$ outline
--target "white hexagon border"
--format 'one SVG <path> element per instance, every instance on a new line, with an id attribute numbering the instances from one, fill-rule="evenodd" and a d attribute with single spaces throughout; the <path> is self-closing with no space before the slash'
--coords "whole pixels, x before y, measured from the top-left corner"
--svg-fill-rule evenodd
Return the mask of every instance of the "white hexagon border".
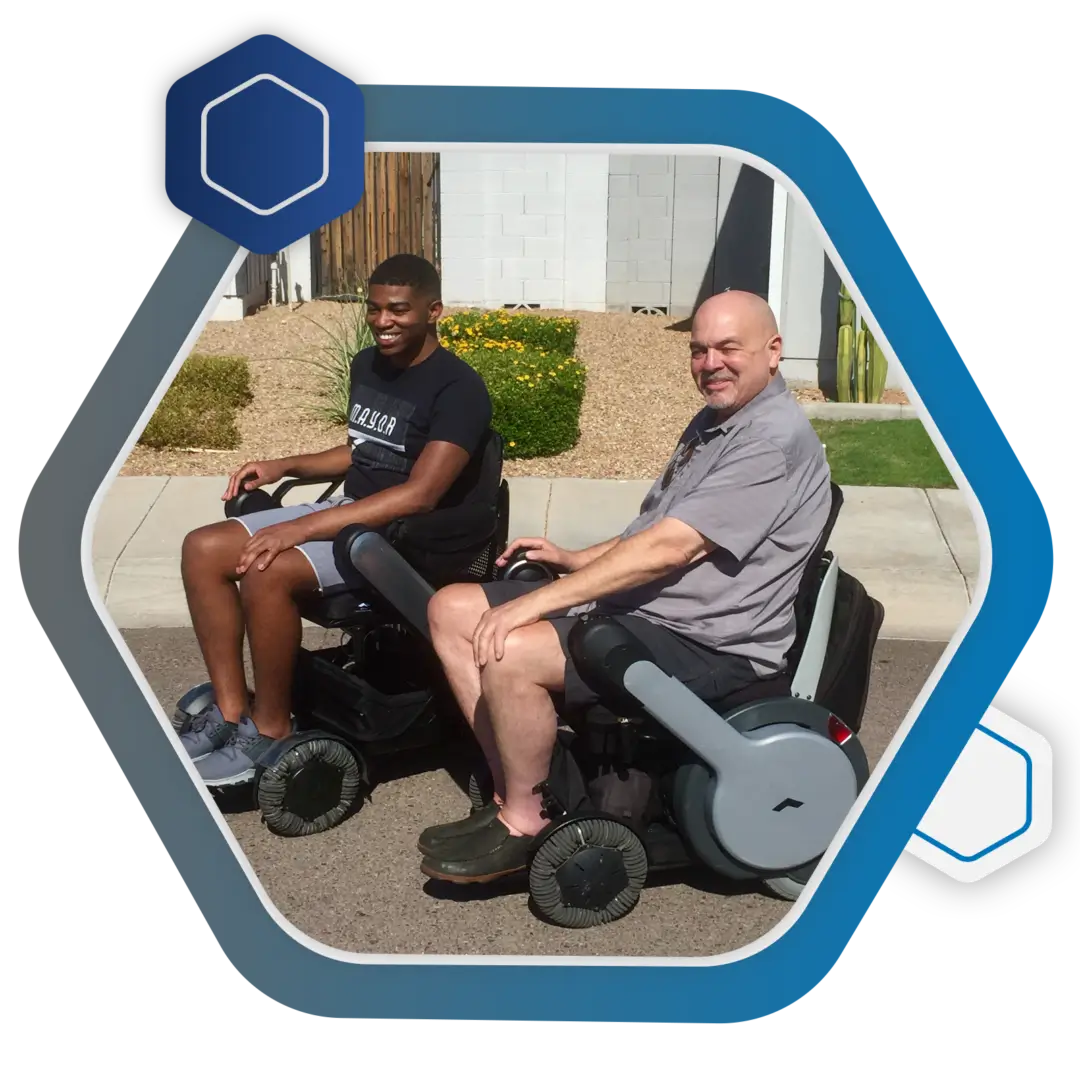
<path id="1" fill-rule="evenodd" d="M 880 757 L 868 781 L 799 896 L 777 923 L 754 941 L 725 953 L 709 956 L 657 957 L 530 955 L 355 953 L 323 944 L 289 922 L 275 905 L 230 827 L 183 752 L 169 719 L 98 592 L 93 565 L 93 541 L 97 518 L 106 495 L 226 289 L 228 281 L 248 253 L 241 248 L 211 294 L 133 428 L 97 485 L 82 520 L 81 543 L 81 587 L 166 738 L 256 898 L 280 930 L 316 955 L 345 963 L 396 966 L 516 967 L 717 968 L 752 958 L 781 940 L 800 919 L 878 787 L 982 609 L 993 573 L 994 546 L 983 506 L 892 347 L 806 194 L 777 166 L 751 152 L 724 144 L 625 144 L 583 140 L 578 143 L 529 143 L 523 140 L 376 140 L 365 143 L 366 152 L 482 152 L 635 153 L 660 156 L 675 154 L 714 154 L 750 165 L 779 183 L 807 215 L 836 271 L 866 315 L 866 323 L 901 376 L 902 386 L 972 512 L 980 548 L 978 578 L 966 614 Z M 101 692 L 93 676 L 70 679 L 72 698 L 83 703 Z M 57 625 L 53 637 L 60 640 L 71 624 L 66 612 L 61 622 L 38 615 L 36 628 Z M 186 234 L 204 230 L 192 220 L 177 246 L 186 250 L 188 259 L 199 242 Z M 132 331 L 128 327 L 106 352 L 123 348 Z M 59 425 L 55 442 L 63 446 L 63 429 L 72 427 L 70 419 Z M 83 413 L 92 406 L 93 389 L 81 402 Z M 202 890 L 188 892 L 198 909 Z M 103 716 L 97 726 L 107 728 L 110 720 Z M 138 306 L 149 307 L 147 295 L 142 296 Z M 146 820 L 148 832 L 153 830 L 153 815 Z"/>
<path id="2" fill-rule="evenodd" d="M 200 122 L 200 170 L 203 181 L 211 188 L 259 216 L 270 216 L 323 186 L 329 177 L 330 123 L 328 110 L 322 103 L 273 74 L 261 73 L 236 86 L 206 104 L 202 110 Z M 209 112 L 216 106 L 260 81 L 270 81 L 307 102 L 319 110 L 323 119 L 322 160 L 322 173 L 318 181 L 268 209 L 258 207 L 211 179 L 208 172 L 207 157 L 207 124 Z"/>

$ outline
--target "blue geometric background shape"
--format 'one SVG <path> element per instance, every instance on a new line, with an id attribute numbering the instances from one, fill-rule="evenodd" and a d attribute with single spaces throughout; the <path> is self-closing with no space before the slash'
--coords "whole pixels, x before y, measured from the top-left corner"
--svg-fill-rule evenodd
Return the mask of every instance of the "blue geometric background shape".
<path id="1" fill-rule="evenodd" d="M 1031 318 L 1033 288 L 1039 312 L 1070 312 L 1076 294 L 1080 96 L 1070 91 L 739 90 L 640 91 L 634 86 L 368 86 L 370 138 L 403 144 L 505 142 L 737 146 L 773 163 L 800 187 L 889 339 L 980 500 L 995 541 L 995 577 L 974 620 L 950 646 L 916 708 L 921 714 L 881 763 L 888 768 L 799 919 L 736 956 L 691 961 L 598 963 L 588 957 L 567 973 L 569 958 L 502 958 L 494 975 L 481 957 L 345 957 L 284 929 L 215 820 L 197 812 L 201 800 L 152 712 L 122 641 L 92 603 L 79 544 L 81 515 L 122 463 L 125 440 L 195 324 L 208 317 L 215 289 L 233 266 L 222 248 L 190 277 L 178 260 L 202 255 L 208 239 L 193 225 L 155 273 L 91 385 L 57 429 L 54 443 L 16 511 L 18 578 L 30 614 L 172 869 L 200 914 L 220 961 L 264 999 L 327 1023 L 722 1023 L 730 1029 L 983 1026 L 1042 1028 L 1076 1024 L 1075 966 L 1077 922 L 923 923 L 879 894 L 886 875 L 997 687 L 996 673 L 1022 653 L 1033 665 L 1075 668 L 1076 576 L 1044 550 L 1075 534 L 1075 398 L 1030 376 L 1046 336 Z M 1016 381 L 961 377 L 973 356 Z M 1075 336 L 1049 357 L 1076 360 Z M 1038 286 L 1027 286 L 1029 267 L 1039 267 Z"/>
<path id="2" fill-rule="evenodd" d="M 263 35 L 251 38 L 180 79 L 171 87 L 166 100 L 166 190 L 171 201 L 180 209 L 254 253 L 272 254 L 354 207 L 362 199 L 364 180 L 364 104 L 362 91 L 351 80 L 276 37 Z"/>

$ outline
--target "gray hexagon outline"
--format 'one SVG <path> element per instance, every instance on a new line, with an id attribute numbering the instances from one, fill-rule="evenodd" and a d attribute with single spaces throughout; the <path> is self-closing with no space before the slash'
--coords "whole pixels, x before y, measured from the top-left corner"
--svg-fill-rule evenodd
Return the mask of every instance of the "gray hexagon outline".
<path id="1" fill-rule="evenodd" d="M 203 181 L 211 188 L 259 216 L 269 216 L 304 197 L 324 185 L 329 177 L 330 120 L 328 111 L 322 103 L 271 73 L 261 73 L 234 87 L 205 105 L 200 116 L 200 170 Z M 235 96 L 256 83 L 269 80 L 317 108 L 323 117 L 323 130 L 322 147 L 323 169 L 319 180 L 268 209 L 259 208 L 210 178 L 207 166 L 207 126 L 209 113 L 214 107 Z"/>

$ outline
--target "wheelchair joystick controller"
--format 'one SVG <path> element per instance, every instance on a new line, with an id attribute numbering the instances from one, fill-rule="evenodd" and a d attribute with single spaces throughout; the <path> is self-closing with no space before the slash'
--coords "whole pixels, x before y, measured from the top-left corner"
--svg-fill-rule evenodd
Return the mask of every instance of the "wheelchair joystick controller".
<path id="1" fill-rule="evenodd" d="M 536 560 L 529 559 L 523 555 L 514 560 L 503 572 L 502 579 L 526 582 L 547 581 L 554 581 L 557 575 L 547 564 Z"/>

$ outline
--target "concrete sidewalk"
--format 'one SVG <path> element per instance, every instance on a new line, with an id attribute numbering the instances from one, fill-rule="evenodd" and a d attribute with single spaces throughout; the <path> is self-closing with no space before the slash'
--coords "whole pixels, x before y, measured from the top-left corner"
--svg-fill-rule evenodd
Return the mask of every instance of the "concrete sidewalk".
<path id="1" fill-rule="evenodd" d="M 830 544 L 840 561 L 886 608 L 882 637 L 944 642 L 950 639 L 965 616 L 978 579 L 979 548 L 974 524 L 960 491 L 854 487 L 845 489 L 845 502 Z M 94 576 L 110 613 L 120 628 L 190 626 L 180 575 L 180 543 L 190 529 L 222 518 L 226 477 L 123 477 L 114 482 L 103 503 L 93 534 Z M 510 478 L 511 500 L 510 537 L 545 535 L 563 547 L 582 548 L 619 534 L 635 514 L 651 482 L 572 479 Z M 301 502 L 317 496 L 318 488 L 293 489 L 285 503 Z"/>

